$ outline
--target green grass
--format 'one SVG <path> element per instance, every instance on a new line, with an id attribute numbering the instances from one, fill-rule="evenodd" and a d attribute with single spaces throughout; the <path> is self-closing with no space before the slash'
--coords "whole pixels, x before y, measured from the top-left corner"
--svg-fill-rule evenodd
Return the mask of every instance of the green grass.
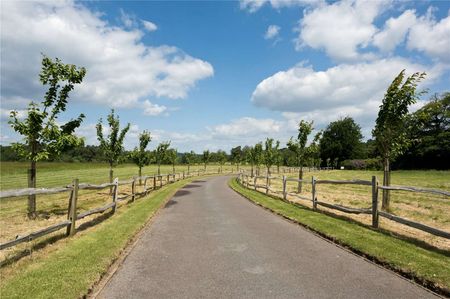
<path id="1" fill-rule="evenodd" d="M 349 247 L 355 251 L 368 256 L 379 262 L 399 271 L 404 274 L 412 275 L 426 285 L 433 287 L 440 288 L 442 292 L 449 294 L 450 286 L 450 252 L 441 250 L 434 250 L 423 248 L 411 242 L 394 237 L 385 233 L 379 232 L 353 222 L 333 217 L 317 212 L 305 207 L 300 207 L 285 202 L 245 188 L 240 185 L 235 179 L 230 181 L 230 187 L 247 198 L 275 212 L 298 222 L 338 243 Z"/>
<path id="2" fill-rule="evenodd" d="M 37 167 L 37 187 L 53 187 L 66 185 L 71 183 L 74 178 L 78 178 L 82 182 L 98 184 L 109 181 L 109 166 L 105 163 L 78 163 L 56 162 L 38 162 Z M 29 163 L 23 162 L 0 162 L 0 190 L 24 188 L 27 187 L 27 170 L 29 167 Z M 138 167 L 133 164 L 120 164 L 114 168 L 114 176 L 120 179 L 129 179 L 138 174 Z M 157 165 L 151 165 L 143 168 L 142 175 L 151 175 L 157 173 Z M 172 166 L 168 165 L 161 165 L 161 173 L 172 173 Z M 187 171 L 187 165 L 176 165 L 175 172 Z M 210 171 L 217 171 L 219 167 L 218 165 L 209 164 L 207 168 Z M 191 171 L 204 168 L 203 164 L 197 164 L 190 167 Z M 225 171 L 231 170 L 231 166 L 227 165 L 222 169 Z"/>
<path id="3" fill-rule="evenodd" d="M 114 259 L 118 257 L 121 251 L 127 244 L 130 238 L 135 235 L 153 214 L 164 204 L 166 200 L 174 194 L 176 190 L 186 184 L 189 180 L 183 180 L 167 186 L 145 198 L 140 199 L 134 203 L 120 209 L 111 217 L 93 228 L 75 235 L 75 237 L 66 239 L 66 243 L 59 249 L 37 260 L 32 260 L 21 265 L 14 274 L 7 278 L 3 277 L 0 286 L 0 292 L 1 298 L 78 298 L 86 293 L 93 283 L 97 281 L 108 268 Z"/>

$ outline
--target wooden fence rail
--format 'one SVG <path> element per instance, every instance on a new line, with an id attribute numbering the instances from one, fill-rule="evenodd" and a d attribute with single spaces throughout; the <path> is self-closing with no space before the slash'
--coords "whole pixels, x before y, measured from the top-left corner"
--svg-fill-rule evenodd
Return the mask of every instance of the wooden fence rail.
<path id="1" fill-rule="evenodd" d="M 185 174 L 186 172 L 145 176 L 136 176 L 129 180 L 120 181 L 117 177 L 113 183 L 106 183 L 95 185 L 96 184 L 79 183 L 77 178 L 69 186 L 58 188 L 29 188 L 0 191 L 0 199 L 24 196 L 36 194 L 53 194 L 65 192 L 70 192 L 67 216 L 67 220 L 61 222 L 23 236 L 19 236 L 12 240 L 0 244 L 0 250 L 12 247 L 21 243 L 30 241 L 65 228 L 67 229 L 67 235 L 73 235 L 76 231 L 76 221 L 97 213 L 103 213 L 110 209 L 113 214 L 117 207 L 119 202 L 123 201 L 129 198 L 134 201 L 136 196 L 146 195 L 150 191 L 155 190 L 163 186 L 183 179 L 187 177 L 191 177 L 199 175 L 216 174 L 216 172 L 209 172 L 203 170 Z M 78 190 L 100 190 L 110 187 L 114 188 L 111 196 L 113 201 L 102 206 L 77 214 Z M 124 185 L 131 184 L 131 193 L 121 197 L 118 196 L 118 187 Z M 144 187 L 142 192 L 136 192 L 136 183 L 140 180 L 144 180 Z M 147 179 L 151 179 L 153 183 L 151 187 L 147 186 Z M 159 179 L 159 185 L 155 182 Z M 165 179 L 163 185 L 163 176 Z"/>
<path id="2" fill-rule="evenodd" d="M 275 192 L 269 185 L 270 181 L 274 179 L 281 179 L 282 183 L 282 200 L 292 203 L 296 203 L 287 199 L 287 196 L 293 196 L 303 200 L 311 201 L 313 204 L 313 210 L 317 209 L 317 205 L 332 209 L 338 210 L 345 213 L 356 214 L 367 214 L 372 215 L 372 226 L 377 229 L 379 225 L 379 216 L 384 217 L 396 222 L 412 227 L 443 238 L 450 239 L 450 233 L 442 230 L 388 213 L 383 211 L 379 211 L 378 206 L 378 190 L 389 190 L 415 192 L 435 194 L 450 197 L 450 192 L 444 190 L 430 189 L 407 186 L 379 186 L 376 176 L 373 176 L 371 181 L 355 179 L 353 180 L 318 180 L 313 176 L 310 182 L 312 184 L 311 193 L 311 198 L 287 191 L 287 182 L 289 181 L 309 183 L 307 181 L 293 178 L 289 178 L 285 176 L 281 177 L 254 176 L 252 177 L 246 173 L 240 173 L 238 179 L 242 186 L 248 188 L 252 187 L 256 192 L 258 188 L 263 189 L 267 195 L 269 190 L 275 193 L 280 193 L 279 191 Z M 318 201 L 317 197 L 316 188 L 316 184 L 332 184 L 341 185 L 345 184 L 371 186 L 372 192 L 371 191 L 372 203 L 371 208 L 355 208 Z M 257 184 L 257 179 L 266 179 L 266 185 Z M 249 183 L 253 178 L 253 184 Z"/>

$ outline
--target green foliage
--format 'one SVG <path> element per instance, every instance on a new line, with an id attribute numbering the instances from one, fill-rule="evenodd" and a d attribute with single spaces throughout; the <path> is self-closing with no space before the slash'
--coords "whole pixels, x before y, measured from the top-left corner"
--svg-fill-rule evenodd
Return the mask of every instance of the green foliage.
<path id="1" fill-rule="evenodd" d="M 425 73 L 421 73 L 417 72 L 413 74 L 405 79 L 405 70 L 402 70 L 399 74 L 393 81 L 385 94 L 376 120 L 376 124 L 372 133 L 375 139 L 378 149 L 384 160 L 391 161 L 398 157 L 411 144 L 411 140 L 409 139 L 405 125 L 405 119 L 408 113 L 408 109 L 410 105 L 415 103 L 419 97 L 423 92 L 416 92 L 418 83 L 425 77 Z"/>
<path id="2" fill-rule="evenodd" d="M 361 133 L 361 127 L 350 117 L 346 117 L 344 118 L 330 123 L 324 131 L 322 139 L 320 141 L 320 155 L 322 160 L 332 159 L 333 160 L 338 159 L 338 165 L 342 160 L 353 159 L 359 159 L 364 157 L 364 148 L 361 141 L 363 137 Z"/>
<path id="3" fill-rule="evenodd" d="M 265 146 L 263 154 L 263 160 L 269 174 L 270 174 L 270 168 L 271 166 L 276 164 L 277 163 L 278 155 L 279 157 L 278 151 L 280 143 L 279 141 L 276 141 L 274 145 L 274 140 L 271 138 L 267 138 L 265 142 Z"/>
<path id="4" fill-rule="evenodd" d="M 57 57 L 54 61 L 47 56 L 43 56 L 41 72 L 39 76 L 41 84 L 49 86 L 42 103 L 38 104 L 34 102 L 30 102 L 27 112 L 27 117 L 23 120 L 19 119 L 18 111 L 11 111 L 9 124 L 18 133 L 24 137 L 23 142 L 13 144 L 13 148 L 19 155 L 27 160 L 36 162 L 36 161 L 48 159 L 49 157 L 58 155 L 63 151 L 77 145 L 82 144 L 83 140 L 74 135 L 75 129 L 79 127 L 85 116 L 81 113 L 78 118 L 73 119 L 62 125 L 57 124 L 57 120 L 60 113 L 66 110 L 70 91 L 74 90 L 74 85 L 81 83 L 86 73 L 86 68 L 78 68 L 74 65 L 62 63 Z"/>
<path id="5" fill-rule="evenodd" d="M 172 165 L 175 165 L 177 161 L 178 155 L 177 150 L 175 149 L 168 149 L 166 153 L 166 157 L 168 162 Z"/>
<path id="6" fill-rule="evenodd" d="M 183 162 L 186 164 L 191 165 L 191 164 L 196 162 L 197 158 L 197 154 L 194 151 L 190 151 L 192 152 L 186 153 L 183 156 Z"/>
<path id="7" fill-rule="evenodd" d="M 308 137 L 311 132 L 312 132 L 313 128 L 313 121 L 309 122 L 302 120 L 299 123 L 297 140 L 296 138 L 295 140 L 291 137 L 287 145 L 289 149 L 290 150 L 295 153 L 297 162 L 297 166 L 301 167 L 304 163 L 304 161 L 306 154 L 306 149 L 305 149 Z"/>
<path id="8" fill-rule="evenodd" d="M 222 150 L 218 150 L 216 154 L 217 160 L 217 162 L 221 165 L 225 164 L 225 163 L 227 160 L 227 156 L 226 152 Z"/>
<path id="9" fill-rule="evenodd" d="M 211 154 L 209 150 L 205 150 L 204 152 L 203 150 L 202 160 L 205 166 L 206 169 L 206 166 L 209 162 L 211 158 Z"/>
<path id="10" fill-rule="evenodd" d="M 369 159 L 361 159 L 345 160 L 341 162 L 341 166 L 342 166 L 347 170 L 381 170 L 382 168 L 382 164 L 380 160 L 376 158 L 373 158 Z"/>
<path id="11" fill-rule="evenodd" d="M 405 154 L 399 157 L 396 167 L 405 168 L 423 168 L 446 169 L 450 169 L 450 92 L 446 92 L 441 95 L 434 95 L 429 102 L 420 109 L 407 117 L 406 123 L 408 138 L 413 141 L 410 147 Z"/>
<path id="12" fill-rule="evenodd" d="M 151 140 L 151 133 L 145 130 L 139 135 L 139 147 L 135 147 L 133 151 L 129 155 L 132 161 L 140 168 L 141 168 L 150 164 L 151 160 L 151 158 L 150 153 L 146 151 L 146 149 Z"/>
<path id="13" fill-rule="evenodd" d="M 168 149 L 170 146 L 170 141 L 166 141 L 168 142 L 162 142 L 159 144 L 158 145 L 154 152 L 154 155 L 157 165 L 161 165 L 167 158 L 167 153 Z"/>
<path id="14" fill-rule="evenodd" d="M 319 143 L 321 139 L 322 135 L 322 131 L 320 131 L 316 133 L 312 142 L 307 148 L 307 155 L 311 161 L 311 166 L 315 166 L 320 167 L 320 160 L 321 162 L 320 153 L 320 148 Z"/>
<path id="15" fill-rule="evenodd" d="M 105 138 L 103 134 L 103 126 L 101 118 L 96 126 L 97 134 L 97 138 L 100 143 L 100 147 L 105 157 L 111 168 L 118 163 L 124 150 L 123 145 L 124 138 L 130 127 L 129 123 L 120 131 L 120 126 L 119 117 L 114 115 L 114 109 L 112 109 L 110 114 L 108 115 L 107 119 L 110 131 L 108 136 Z"/>
<path id="16" fill-rule="evenodd" d="M 243 159 L 243 153 L 241 145 L 236 147 L 231 149 L 231 159 L 235 164 L 239 165 Z"/>

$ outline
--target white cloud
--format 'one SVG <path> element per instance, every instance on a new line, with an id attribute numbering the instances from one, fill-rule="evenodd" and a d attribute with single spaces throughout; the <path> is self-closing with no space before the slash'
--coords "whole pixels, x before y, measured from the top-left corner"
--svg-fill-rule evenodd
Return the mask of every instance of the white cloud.
<path id="1" fill-rule="evenodd" d="M 377 15 L 381 12 L 384 2 L 382 1 L 342 1 L 327 5 L 322 5 L 314 9 L 309 10 L 305 10 L 304 16 L 301 20 L 298 30 L 300 32 L 296 41 L 296 49 L 299 50 L 304 46 L 308 46 L 315 49 L 323 49 L 332 58 L 338 61 L 352 61 L 358 59 L 374 58 L 368 54 L 363 55 L 357 50 L 368 47 L 377 29 L 373 22 Z"/>
<path id="2" fill-rule="evenodd" d="M 161 115 L 162 113 L 166 112 L 167 108 L 166 106 L 155 104 L 152 103 L 148 100 L 147 100 L 143 102 L 143 110 L 144 115 L 155 116 Z"/>
<path id="3" fill-rule="evenodd" d="M 142 23 L 145 29 L 150 32 L 156 31 L 158 27 L 157 26 L 157 25 L 152 22 L 144 20 L 142 20 Z"/>
<path id="4" fill-rule="evenodd" d="M 314 71 L 312 67 L 307 67 L 300 65 L 294 67 L 286 71 L 281 71 L 259 83 L 252 95 L 252 100 L 254 104 L 274 110 L 285 112 L 309 112 L 322 109 L 332 109 L 342 107 L 360 107 L 371 101 L 380 101 L 387 87 L 398 73 L 403 69 L 407 69 L 408 72 L 427 71 L 428 75 L 426 82 L 429 82 L 439 75 L 440 68 L 432 68 L 410 62 L 402 58 L 393 58 L 358 64 L 342 64 L 323 71 Z"/>
<path id="5" fill-rule="evenodd" d="M 303 6 L 314 5 L 319 5 L 324 1 L 318 0 L 240 0 L 240 8 L 248 11 L 251 13 L 257 12 L 260 8 L 266 4 L 268 4 L 275 9 L 280 9 L 286 7 Z"/>
<path id="6" fill-rule="evenodd" d="M 72 95 L 72 100 L 90 102 L 116 107 L 136 107 L 139 102 L 152 97 L 185 98 L 198 81 L 213 75 L 213 67 L 207 62 L 190 56 L 175 47 L 165 46 L 147 46 L 142 43 L 143 32 L 135 29 L 127 30 L 113 26 L 103 20 L 98 13 L 94 13 L 80 3 L 75 3 L 71 1 L 59 2 L 44 1 L 40 2 L 16 1 L 2 2 L 1 18 L 2 22 L 1 49 L 2 55 L 1 73 L 2 97 L 2 107 L 24 108 L 15 102 L 7 102 L 11 97 L 39 99 L 45 91 L 37 79 L 40 68 L 41 52 L 51 57 L 59 57 L 64 62 L 87 67 L 87 74 L 82 84 L 76 88 Z"/>
<path id="7" fill-rule="evenodd" d="M 129 14 L 128 14 L 122 9 L 120 9 L 120 18 L 124 26 L 128 28 L 131 28 L 136 26 L 136 19 L 133 15 Z"/>
<path id="8" fill-rule="evenodd" d="M 373 44 L 377 47 L 384 52 L 392 52 L 398 45 L 404 41 L 406 35 L 411 27 L 415 24 L 416 20 L 415 10 L 407 10 L 398 17 L 396 18 L 391 18 L 387 20 L 384 26 L 384 29 L 376 34 L 373 39 Z"/>
<path id="9" fill-rule="evenodd" d="M 407 47 L 410 49 L 415 49 L 424 53 L 434 59 L 450 62 L 450 9 L 448 16 L 437 22 L 434 18 L 430 9 L 429 12 L 424 16 L 420 17 L 416 23 L 411 27 L 407 42 Z"/>
<path id="10" fill-rule="evenodd" d="M 208 128 L 213 136 L 228 137 L 248 137 L 253 135 L 264 134 L 278 133 L 282 127 L 282 123 L 271 119 L 257 119 L 250 117 L 244 117 L 242 118 L 233 120 L 227 124 L 223 124 L 215 126 Z"/>
<path id="11" fill-rule="evenodd" d="M 276 38 L 279 34 L 280 28 L 281 30 L 280 26 L 274 25 L 270 25 L 267 29 L 267 30 L 264 36 L 265 39 L 271 39 Z"/>

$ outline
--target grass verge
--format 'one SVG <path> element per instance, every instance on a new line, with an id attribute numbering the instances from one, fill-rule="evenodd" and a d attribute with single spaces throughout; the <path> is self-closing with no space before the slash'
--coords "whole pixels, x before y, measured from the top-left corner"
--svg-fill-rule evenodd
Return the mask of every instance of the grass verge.
<path id="1" fill-rule="evenodd" d="M 68 239 L 62 248 L 36 261 L 27 264 L 20 268 L 10 277 L 2 281 L 0 287 L 0 298 L 78 298 L 86 294 L 92 285 L 99 280 L 113 262 L 120 254 L 130 240 L 147 222 L 164 203 L 182 186 L 198 178 L 198 177 L 168 185 L 157 191 L 116 212 L 116 214 L 89 231 Z"/>
<path id="2" fill-rule="evenodd" d="M 326 238 L 346 247 L 355 252 L 388 268 L 392 269 L 406 277 L 411 279 L 445 296 L 450 296 L 450 252 L 439 250 L 434 251 L 419 247 L 412 243 L 349 221 L 332 217 L 305 207 L 297 206 L 246 188 L 239 184 L 236 179 L 232 179 L 229 184 L 232 189 L 253 202 L 271 211 L 306 227 Z"/>

